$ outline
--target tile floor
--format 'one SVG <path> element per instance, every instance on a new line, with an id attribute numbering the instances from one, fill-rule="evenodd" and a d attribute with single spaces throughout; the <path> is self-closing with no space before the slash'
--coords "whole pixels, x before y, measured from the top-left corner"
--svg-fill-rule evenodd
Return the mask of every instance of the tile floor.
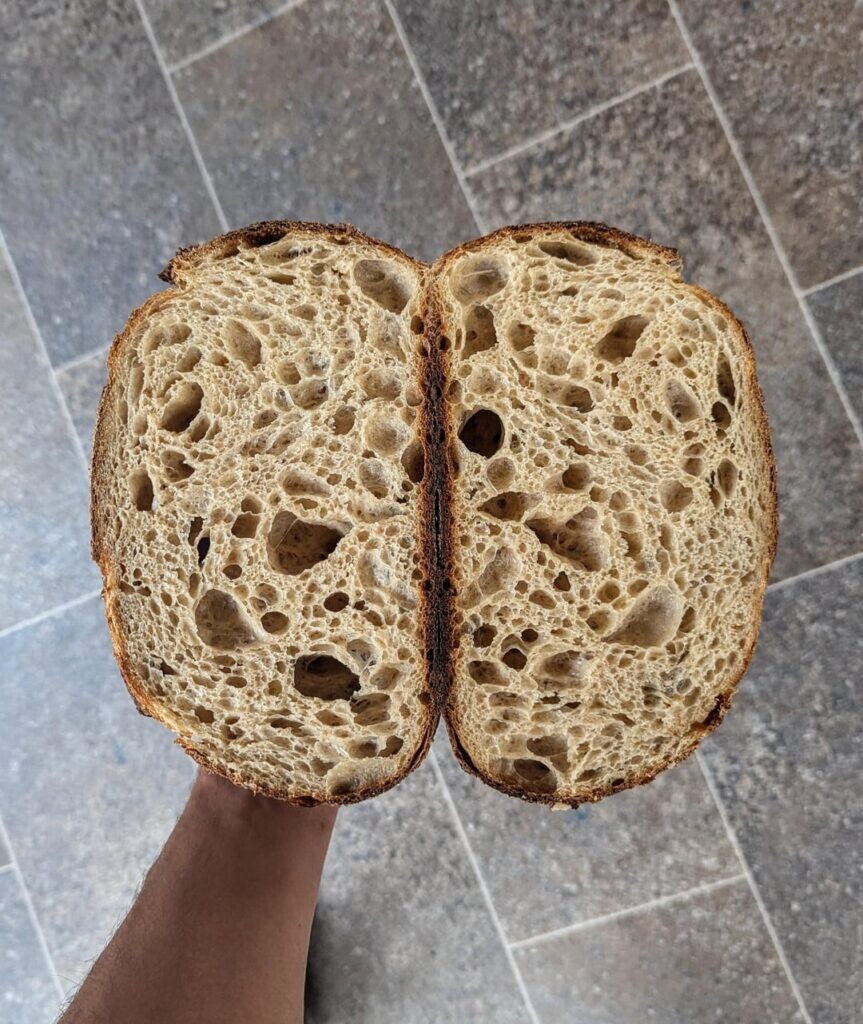
<path id="1" fill-rule="evenodd" d="M 863 821 L 852 787 L 861 774 L 859 689 L 863 656 L 863 346 L 861 342 L 861 6 L 848 0 L 714 4 L 701 0 L 497 0 L 293 0 L 85 0 L 59 5 L 9 0 L 0 7 L 0 117 L 0 579 L 0 1024 L 49 1024 L 113 929 L 181 807 L 193 769 L 157 725 L 136 715 L 115 670 L 88 553 L 86 459 L 107 344 L 175 248 L 262 217 L 348 219 L 425 257 L 503 222 L 556 217 L 604 219 L 680 247 L 690 277 L 724 295 L 751 329 L 774 432 L 782 498 L 782 537 L 760 647 L 731 716 L 697 756 L 645 789 L 556 815 L 503 797 L 457 771 L 440 737 L 433 758 L 395 792 L 341 813 L 314 928 L 307 1017 L 314 1024 L 342 1022 L 756 1022 L 852 1023 L 863 1004 L 863 963 L 860 951 Z"/>

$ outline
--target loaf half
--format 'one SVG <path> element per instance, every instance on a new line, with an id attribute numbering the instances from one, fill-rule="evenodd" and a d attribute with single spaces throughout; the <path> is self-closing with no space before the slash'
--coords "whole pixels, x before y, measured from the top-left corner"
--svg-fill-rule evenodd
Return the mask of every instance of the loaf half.
<path id="1" fill-rule="evenodd" d="M 403 253 L 350 229 L 285 222 L 258 225 L 179 253 L 163 275 L 174 285 L 137 309 L 112 348 L 96 433 L 92 479 L 93 552 L 103 572 L 107 613 L 121 670 L 138 707 L 176 732 L 183 747 L 200 763 L 256 790 L 294 802 L 354 801 L 393 786 L 423 757 L 438 720 L 438 706 L 425 672 L 419 539 L 423 534 L 420 487 L 425 462 L 420 433 L 423 382 L 413 329 L 426 269 Z"/>
<path id="2" fill-rule="evenodd" d="M 463 766 L 506 793 L 573 806 L 645 782 L 687 755 L 721 720 L 753 652 L 777 530 L 774 463 L 751 347 L 740 323 L 720 300 L 682 280 L 676 252 L 597 224 L 531 224 L 498 232 L 447 253 L 432 268 L 427 304 L 446 363 L 452 531 L 449 691 L 446 716 L 453 747 Z"/>
<path id="3" fill-rule="evenodd" d="M 720 301 L 681 280 L 677 253 L 597 224 L 545 224 L 506 229 L 447 253 L 430 268 L 349 227 L 270 221 L 180 252 L 162 275 L 173 285 L 138 308 L 112 346 L 94 445 L 92 484 L 93 553 L 102 570 L 107 614 L 122 675 L 140 710 L 164 722 L 198 762 L 254 790 L 298 803 L 353 802 L 390 788 L 422 760 L 443 712 L 460 763 L 492 785 L 527 799 L 572 806 L 648 780 L 685 755 L 720 721 L 752 653 L 776 537 L 775 469 L 751 349 L 741 325 Z"/>

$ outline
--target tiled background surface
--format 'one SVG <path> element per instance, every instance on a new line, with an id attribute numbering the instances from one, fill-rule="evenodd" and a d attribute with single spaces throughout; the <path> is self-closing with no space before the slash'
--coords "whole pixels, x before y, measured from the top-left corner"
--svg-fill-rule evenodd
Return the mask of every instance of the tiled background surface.
<path id="1" fill-rule="evenodd" d="M 861 176 L 861 6 L 844 0 L 709 3 L 705 0 L 496 0 L 299 0 L 80 0 L 69 4 L 8 1 L 0 6 L 0 230 L 0 990 L 0 1024 L 48 1024 L 124 912 L 183 802 L 193 769 L 158 726 L 135 715 L 114 668 L 88 554 L 85 462 L 108 342 L 175 248 L 264 216 L 348 219 L 427 258 L 482 229 L 529 218 L 599 218 L 680 247 L 690 278 L 722 294 L 750 327 L 769 408 L 780 470 L 782 538 L 758 653 L 729 720 L 697 756 L 647 788 L 561 815 L 504 798 L 457 771 L 440 737 L 432 760 L 396 791 L 340 814 L 313 938 L 307 1017 L 312 1022 L 782 1022 L 852 1024 L 863 1004 L 860 928 L 863 820 L 853 789 L 860 773 L 863 570 L 863 396 Z"/>

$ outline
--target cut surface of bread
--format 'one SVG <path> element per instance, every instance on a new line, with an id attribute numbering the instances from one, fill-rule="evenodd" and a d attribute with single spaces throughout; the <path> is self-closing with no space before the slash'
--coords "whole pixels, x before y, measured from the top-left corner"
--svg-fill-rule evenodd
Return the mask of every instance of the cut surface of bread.
<path id="1" fill-rule="evenodd" d="M 682 280 L 676 252 L 595 223 L 537 224 L 504 229 L 443 255 L 431 268 L 349 227 L 269 221 L 178 253 L 163 275 L 172 285 L 137 309 L 112 347 L 94 443 L 92 483 L 93 552 L 103 572 L 106 611 L 123 677 L 139 708 L 167 725 L 200 764 L 254 790 L 298 803 L 354 802 L 394 786 L 424 758 L 442 712 L 462 766 L 504 792 L 549 804 L 576 805 L 644 782 L 689 754 L 722 717 L 752 655 L 777 534 L 774 465 L 752 351 L 742 326 L 719 300 Z"/>
<path id="2" fill-rule="evenodd" d="M 164 274 L 175 286 L 154 296 L 135 313 L 112 348 L 95 440 L 92 487 L 93 549 L 104 575 L 107 613 L 123 675 L 140 709 L 169 726 L 195 760 L 253 789 L 296 802 L 351 801 L 379 792 L 401 779 L 427 750 L 439 714 L 425 674 L 420 589 L 420 491 L 425 462 L 419 424 L 423 380 L 411 323 L 419 303 L 425 268 L 404 254 L 348 228 L 283 222 L 258 225 L 179 253 Z"/>
<path id="3" fill-rule="evenodd" d="M 752 654 L 777 533 L 773 458 L 751 349 L 742 326 L 719 300 L 682 280 L 677 253 L 598 224 L 548 224 L 505 229 L 446 254 L 432 267 L 427 319 L 437 334 L 432 347 L 445 350 L 451 459 L 452 581 L 450 684 L 446 715 L 454 750 L 464 766 L 497 788 L 532 800 L 573 805 L 639 784 L 686 756 L 721 719 Z"/>

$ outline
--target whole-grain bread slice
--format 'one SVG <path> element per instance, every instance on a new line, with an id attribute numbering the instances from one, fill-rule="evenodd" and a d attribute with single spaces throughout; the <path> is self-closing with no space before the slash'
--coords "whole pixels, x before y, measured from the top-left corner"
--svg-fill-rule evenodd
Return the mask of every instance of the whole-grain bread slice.
<path id="1" fill-rule="evenodd" d="M 425 366 L 415 331 L 425 266 L 392 247 L 345 226 L 268 221 L 180 252 L 161 275 L 174 286 L 155 295 L 134 312 L 111 348 L 95 438 L 92 474 L 92 553 L 102 569 L 107 616 L 123 677 L 139 709 L 170 727 L 194 760 L 251 789 L 297 803 L 354 802 L 392 787 L 423 759 L 435 730 L 443 698 L 423 656 L 429 588 L 423 586 L 425 424 L 422 416 Z"/>
<path id="2" fill-rule="evenodd" d="M 446 719 L 454 751 L 464 768 L 506 793 L 551 804 L 576 805 L 640 784 L 687 756 L 722 719 L 754 650 L 763 596 L 777 540 L 775 468 L 752 349 L 742 325 L 719 299 L 683 281 L 677 252 L 597 223 L 557 223 L 509 227 L 454 249 L 432 265 L 424 312 L 429 350 L 438 354 L 447 395 L 444 428 L 452 452 L 445 486 L 450 536 L 441 546 L 440 578 L 448 582 L 435 605 L 449 683 Z"/>

